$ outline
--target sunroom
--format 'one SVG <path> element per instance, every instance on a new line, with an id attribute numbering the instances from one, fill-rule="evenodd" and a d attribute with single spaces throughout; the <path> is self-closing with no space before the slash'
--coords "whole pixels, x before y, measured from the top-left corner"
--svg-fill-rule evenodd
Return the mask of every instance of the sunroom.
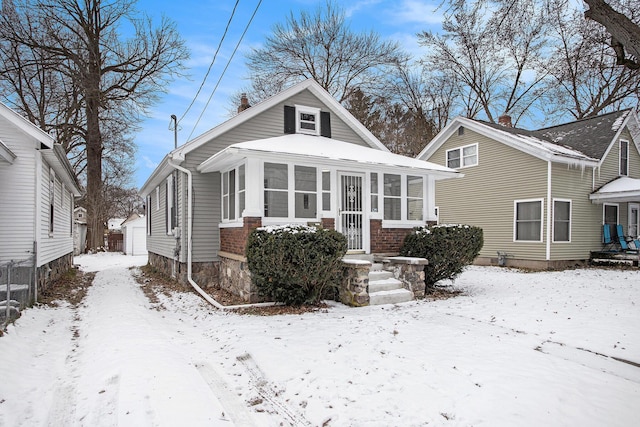
<path id="1" fill-rule="evenodd" d="M 282 136 L 233 144 L 220 151 L 199 165 L 197 170 L 202 173 L 220 172 L 221 176 L 221 194 L 220 251 L 242 256 L 247 233 L 256 226 L 288 224 L 315 224 L 340 231 L 348 238 L 348 252 L 368 254 L 397 252 L 406 234 L 414 227 L 437 221 L 434 188 L 437 180 L 459 177 L 460 173 L 446 167 L 384 151 L 320 136 L 300 134 L 291 134 Z"/>

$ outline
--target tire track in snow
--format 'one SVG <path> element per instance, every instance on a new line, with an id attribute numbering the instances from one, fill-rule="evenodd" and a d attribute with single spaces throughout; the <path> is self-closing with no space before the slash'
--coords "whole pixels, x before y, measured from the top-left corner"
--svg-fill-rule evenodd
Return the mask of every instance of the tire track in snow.
<path id="1" fill-rule="evenodd" d="M 279 397 L 279 393 L 275 391 L 273 386 L 267 381 L 266 377 L 255 361 L 249 353 L 246 353 L 237 357 L 237 360 L 241 362 L 245 367 L 251 378 L 253 384 L 261 398 L 268 402 L 283 421 L 294 427 L 301 426 L 310 426 L 313 425 L 301 415 L 292 409 Z"/>

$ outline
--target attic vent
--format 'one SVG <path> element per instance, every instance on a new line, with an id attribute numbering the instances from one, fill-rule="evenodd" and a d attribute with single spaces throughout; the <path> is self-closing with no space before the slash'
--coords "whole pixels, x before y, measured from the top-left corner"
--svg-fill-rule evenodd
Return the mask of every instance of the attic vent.
<path id="1" fill-rule="evenodd" d="M 460 136 L 464 135 L 464 130 L 465 130 L 463 126 L 460 126 L 458 129 L 458 135 Z"/>

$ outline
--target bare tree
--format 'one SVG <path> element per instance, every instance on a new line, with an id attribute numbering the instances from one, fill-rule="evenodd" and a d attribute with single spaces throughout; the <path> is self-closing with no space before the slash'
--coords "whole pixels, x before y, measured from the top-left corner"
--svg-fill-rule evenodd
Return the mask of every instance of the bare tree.
<path id="1" fill-rule="evenodd" d="M 524 2 L 513 8 L 507 16 L 501 16 L 499 11 L 492 11 L 484 1 L 474 2 L 454 2 L 446 16 L 443 26 L 444 35 L 424 31 L 418 35 L 419 42 L 429 50 L 422 63 L 435 76 L 454 78 L 457 85 L 458 99 L 466 116 L 475 118 L 481 111 L 488 121 L 495 122 L 498 116 L 504 113 L 512 114 L 515 123 L 534 108 L 537 100 L 542 96 L 542 83 L 547 77 L 546 73 L 537 73 L 533 71 L 545 54 L 545 21 L 543 12 Z"/>
<path id="2" fill-rule="evenodd" d="M 404 58 L 397 42 L 383 41 L 376 32 L 362 33 L 354 33 L 346 19 L 344 10 L 329 0 L 323 7 L 319 6 L 314 13 L 303 11 L 298 18 L 292 12 L 287 18 L 285 24 L 279 23 L 273 27 L 273 33 L 267 37 L 263 47 L 253 49 L 247 57 L 252 89 L 248 90 L 254 102 L 276 93 L 287 86 L 308 78 L 313 78 L 340 102 L 344 102 L 357 86 L 368 93 L 376 93 L 371 86 L 383 79 L 374 77 Z"/>
<path id="3" fill-rule="evenodd" d="M 0 65 L 0 76 L 17 92 L 4 92 L 5 97 L 11 99 L 25 111 L 32 111 L 31 118 L 35 123 L 62 129 L 57 135 L 64 137 L 67 149 L 75 158 L 77 168 L 85 162 L 86 172 L 88 223 L 88 247 L 93 248 L 102 246 L 102 224 L 104 216 L 103 161 L 107 142 L 128 133 L 139 120 L 173 76 L 179 74 L 188 53 L 172 22 L 164 17 L 157 27 L 146 17 L 135 12 L 135 0 L 123 0 L 109 3 L 98 0 L 4 0 L 0 27 L 3 43 L 0 43 L 4 58 L 16 55 L 28 62 L 30 72 L 35 72 L 43 78 L 27 99 L 19 99 L 30 76 L 17 70 L 15 61 Z M 124 24 L 134 32 L 129 39 L 123 41 L 119 33 Z M 42 95 L 52 87 L 60 90 L 55 99 L 48 99 Z M 117 123 L 123 126 L 120 132 L 107 132 L 107 128 L 117 129 Z M 55 103 L 69 107 L 60 112 Z M 6 75 L 14 75 L 14 80 L 7 80 Z"/>
<path id="4" fill-rule="evenodd" d="M 616 60 L 617 65 L 622 65 L 633 70 L 640 70 L 640 35 L 639 16 L 630 17 L 616 10 L 603 0 L 583 0 L 590 8 L 584 12 L 584 16 L 603 25 L 611 36 L 610 42 L 616 56 Z M 632 1 L 628 9 L 629 13 L 635 12 L 636 14 L 640 13 L 640 2 L 634 2 Z"/>

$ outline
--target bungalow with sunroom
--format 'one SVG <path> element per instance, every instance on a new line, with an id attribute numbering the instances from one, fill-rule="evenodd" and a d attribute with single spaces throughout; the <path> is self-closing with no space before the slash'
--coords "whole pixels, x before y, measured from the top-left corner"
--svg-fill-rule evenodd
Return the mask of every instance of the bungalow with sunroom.
<path id="1" fill-rule="evenodd" d="M 495 124 L 460 117 L 453 120 L 427 145 L 418 158 L 465 172 L 463 179 L 437 182 L 436 200 L 440 223 L 463 223 L 481 227 L 484 231 L 484 245 L 477 262 L 540 268 L 559 266 L 585 261 L 603 248 L 603 224 L 621 224 L 627 237 L 638 237 L 640 226 L 640 135 L 637 114 L 630 109 L 532 131 L 512 127 L 509 116 L 501 116 L 501 123 Z"/>
<path id="2" fill-rule="evenodd" d="M 147 248 L 151 264 L 182 282 L 192 281 L 201 286 L 219 284 L 251 301 L 257 297 L 250 289 L 244 254 L 247 236 L 255 227 L 283 224 L 313 224 L 338 230 L 347 237 L 349 254 L 372 256 L 376 254 L 397 254 L 405 236 L 413 227 L 435 222 L 435 181 L 461 175 L 447 167 L 393 154 L 343 107 L 313 80 L 306 80 L 248 109 L 241 106 L 236 116 L 168 153 L 140 190 L 147 203 Z"/>

